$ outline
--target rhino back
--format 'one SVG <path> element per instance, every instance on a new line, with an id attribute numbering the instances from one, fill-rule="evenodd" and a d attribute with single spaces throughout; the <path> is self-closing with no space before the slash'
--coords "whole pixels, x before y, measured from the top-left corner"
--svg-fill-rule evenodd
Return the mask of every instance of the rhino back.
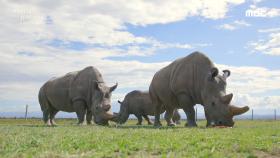
<path id="1" fill-rule="evenodd" d="M 184 58 L 174 66 L 171 72 L 170 83 L 170 88 L 172 92 L 176 95 L 180 93 L 184 93 L 190 96 L 192 100 L 196 102 L 202 100 L 201 97 L 201 92 L 203 88 L 205 79 L 208 75 L 210 69 L 214 67 L 213 63 L 212 62 L 208 57 L 201 53 L 197 52 L 195 52 Z"/>
<path id="2" fill-rule="evenodd" d="M 209 70 L 214 66 L 210 59 L 203 54 L 199 52 L 195 52 L 185 57 L 178 59 L 173 62 L 167 66 L 158 71 L 155 75 L 150 86 L 150 94 L 153 102 L 157 103 L 158 102 L 165 105 L 170 106 L 174 106 L 179 107 L 176 96 L 177 95 L 182 92 L 188 95 L 191 99 L 196 100 L 201 100 L 200 92 L 203 86 L 205 78 L 208 74 Z"/>
<path id="3" fill-rule="evenodd" d="M 96 90 L 95 86 L 94 88 L 95 82 L 99 82 L 104 83 L 103 77 L 102 76 L 100 72 L 95 68 L 91 66 L 82 70 L 76 74 L 73 80 L 71 80 L 71 82 L 69 92 L 69 97 L 73 100 L 78 99 L 82 99 L 86 101 L 89 106 L 91 104 L 92 94 Z"/>
<path id="4" fill-rule="evenodd" d="M 150 115 L 154 115 L 155 107 L 154 105 L 153 105 L 148 92 L 136 91 L 138 90 L 134 91 L 133 91 L 126 95 L 125 100 L 127 101 L 129 108 L 129 113 L 133 114 Z"/>

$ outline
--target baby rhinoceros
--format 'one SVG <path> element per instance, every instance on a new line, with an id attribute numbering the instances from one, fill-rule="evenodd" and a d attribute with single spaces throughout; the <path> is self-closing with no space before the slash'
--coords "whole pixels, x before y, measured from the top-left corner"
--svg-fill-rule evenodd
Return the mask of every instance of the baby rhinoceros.
<path id="1" fill-rule="evenodd" d="M 122 124 L 126 122 L 130 114 L 134 114 L 137 117 L 138 121 L 137 125 L 141 125 L 142 123 L 142 115 L 148 123 L 150 125 L 154 124 L 153 123 L 149 118 L 148 115 L 154 116 L 155 110 L 155 106 L 153 105 L 148 92 L 143 92 L 138 90 L 134 90 L 134 91 L 128 93 L 125 97 L 123 101 L 119 101 L 117 102 L 121 105 L 119 113 L 114 114 L 117 116 L 118 123 Z M 177 109 L 174 112 L 173 118 L 172 118 L 175 123 L 179 124 L 180 116 L 180 115 Z M 161 113 L 165 112 L 165 110 L 163 107 L 161 110 Z"/>

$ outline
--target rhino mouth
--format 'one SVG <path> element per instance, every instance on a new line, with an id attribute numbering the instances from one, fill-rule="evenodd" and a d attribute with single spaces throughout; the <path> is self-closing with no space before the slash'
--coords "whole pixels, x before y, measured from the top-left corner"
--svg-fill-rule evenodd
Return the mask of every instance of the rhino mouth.
<path id="1" fill-rule="evenodd" d="M 107 126 L 109 125 L 108 121 L 97 121 L 99 122 L 96 121 L 94 122 L 98 125 Z"/>
<path id="2" fill-rule="evenodd" d="M 127 120 L 129 116 L 130 115 L 128 115 L 121 113 L 116 113 L 114 112 L 113 116 L 114 114 L 114 118 L 110 121 L 113 121 L 117 123 L 118 124 L 124 124 Z"/>
<path id="3" fill-rule="evenodd" d="M 234 126 L 234 122 L 233 121 L 229 122 L 215 121 L 210 121 L 208 122 L 207 120 L 207 124 L 206 127 L 233 127 Z"/>
<path id="4" fill-rule="evenodd" d="M 119 113 L 115 113 L 114 111 L 113 116 L 110 120 L 111 121 L 115 122 L 119 122 Z"/>
<path id="5" fill-rule="evenodd" d="M 108 111 L 106 112 L 105 112 L 102 114 L 97 116 L 95 120 L 94 118 L 94 120 L 96 124 L 105 126 L 109 125 L 109 121 L 112 121 L 117 122 L 117 115 L 112 113 Z"/>

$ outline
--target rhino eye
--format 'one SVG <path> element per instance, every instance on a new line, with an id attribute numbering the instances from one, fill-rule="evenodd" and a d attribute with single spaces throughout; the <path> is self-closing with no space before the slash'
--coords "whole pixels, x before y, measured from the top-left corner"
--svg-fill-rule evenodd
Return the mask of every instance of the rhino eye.
<path id="1" fill-rule="evenodd" d="M 109 98 L 109 94 L 107 92 L 104 97 L 107 98 Z"/>
<path id="2" fill-rule="evenodd" d="M 210 104 L 214 107 L 215 106 L 215 102 L 213 102 Z"/>

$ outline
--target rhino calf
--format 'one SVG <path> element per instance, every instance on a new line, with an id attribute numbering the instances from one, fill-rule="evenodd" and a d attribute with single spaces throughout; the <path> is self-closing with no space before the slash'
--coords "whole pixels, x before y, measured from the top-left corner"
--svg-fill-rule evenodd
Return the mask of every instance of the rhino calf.
<path id="1" fill-rule="evenodd" d="M 116 114 L 118 119 L 118 123 L 122 124 L 126 122 L 130 114 L 134 114 L 137 117 L 138 121 L 137 125 L 141 125 L 142 123 L 142 117 L 144 117 L 146 121 L 147 121 L 149 125 L 153 124 L 151 120 L 149 119 L 148 115 L 154 116 L 155 110 L 155 106 L 153 106 L 153 105 L 148 92 L 144 92 L 136 90 L 127 94 L 122 102 L 120 101 L 117 102 L 121 105 L 119 113 Z M 177 123 L 179 123 L 180 117 L 179 111 L 175 110 L 173 116 L 173 121 Z M 164 108 L 162 108 L 161 113 L 165 112 Z"/>
<path id="2" fill-rule="evenodd" d="M 117 84 L 111 87 L 106 86 L 101 74 L 96 68 L 90 66 L 79 71 L 67 73 L 66 75 L 57 78 L 53 78 L 45 83 L 40 89 L 38 98 L 43 114 L 43 121 L 49 125 L 55 125 L 54 118 L 58 111 L 72 112 L 76 112 L 79 121 L 78 124 L 83 124 L 85 116 L 88 124 L 91 124 L 92 116 L 94 116 L 94 123 L 102 125 L 107 125 L 109 120 L 113 120 L 114 116 L 109 111 L 111 107 L 111 93 L 117 88 Z"/>

